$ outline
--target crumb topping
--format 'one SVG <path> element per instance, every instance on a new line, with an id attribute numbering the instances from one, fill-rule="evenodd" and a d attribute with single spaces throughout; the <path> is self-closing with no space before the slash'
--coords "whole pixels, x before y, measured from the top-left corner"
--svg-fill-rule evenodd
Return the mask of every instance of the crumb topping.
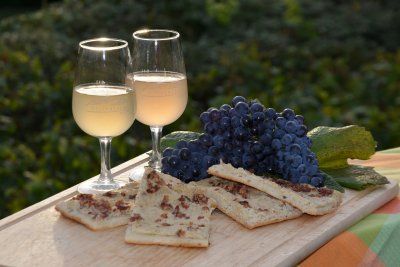
<path id="1" fill-rule="evenodd" d="M 183 195 L 181 195 L 179 199 L 177 200 L 179 200 L 181 205 L 184 209 L 188 209 L 189 208 L 189 204 L 185 201 L 187 200 L 189 201 L 191 200 L 187 197 Z"/>
<path id="2" fill-rule="evenodd" d="M 130 218 L 130 222 L 134 222 L 139 220 L 143 220 L 142 216 L 140 214 L 136 213 L 134 213 Z"/>
<path id="3" fill-rule="evenodd" d="M 247 201 L 239 201 L 239 205 L 240 204 L 246 208 L 250 208 L 249 202 Z"/>
<path id="4" fill-rule="evenodd" d="M 105 193 L 104 192 L 103 196 L 108 197 L 113 197 L 117 194 L 115 192 L 109 191 Z"/>
<path id="5" fill-rule="evenodd" d="M 164 210 L 172 210 L 173 208 L 172 206 L 169 202 L 169 197 L 168 195 L 164 195 L 163 199 L 160 205 L 161 209 Z"/>
<path id="6" fill-rule="evenodd" d="M 332 194 L 333 192 L 333 190 L 329 188 L 323 187 L 321 188 L 319 188 L 317 189 L 321 196 L 328 196 Z"/>
<path id="7" fill-rule="evenodd" d="M 277 184 L 283 187 L 292 189 L 293 191 L 298 192 L 302 192 L 306 193 L 311 192 L 318 192 L 319 195 L 315 195 L 315 197 L 322 197 L 331 195 L 333 192 L 333 190 L 328 188 L 316 188 L 310 185 L 306 184 L 295 184 L 291 182 L 281 179 L 270 179 L 273 181 Z M 312 196 L 314 195 L 309 195 Z"/>
<path id="8" fill-rule="evenodd" d="M 185 214 L 180 211 L 179 205 L 176 205 L 176 206 L 172 213 L 175 217 L 180 218 L 184 218 L 188 219 L 191 217 L 189 217 Z"/>
<path id="9" fill-rule="evenodd" d="M 249 190 L 248 186 L 238 183 L 230 183 L 218 182 L 210 181 L 209 183 L 213 186 L 219 187 L 230 193 L 235 195 L 238 194 L 244 198 L 246 199 L 248 198 Z"/>
<path id="10" fill-rule="evenodd" d="M 166 184 L 165 183 L 157 173 L 156 171 L 151 171 L 147 176 L 147 188 L 146 192 L 149 193 L 154 193 L 158 191 L 162 185 Z"/>
<path id="11" fill-rule="evenodd" d="M 186 232 L 184 230 L 180 229 L 179 229 L 176 234 L 177 234 L 178 237 L 182 237 L 185 236 Z"/>
<path id="12" fill-rule="evenodd" d="M 207 204 L 208 202 L 208 197 L 207 197 L 203 194 L 194 194 L 192 198 L 192 201 L 198 204 Z"/>
<path id="13" fill-rule="evenodd" d="M 124 200 L 119 200 L 115 203 L 115 207 L 116 206 L 118 210 L 123 211 L 121 210 L 126 210 L 130 208 L 130 204 L 123 201 Z"/>

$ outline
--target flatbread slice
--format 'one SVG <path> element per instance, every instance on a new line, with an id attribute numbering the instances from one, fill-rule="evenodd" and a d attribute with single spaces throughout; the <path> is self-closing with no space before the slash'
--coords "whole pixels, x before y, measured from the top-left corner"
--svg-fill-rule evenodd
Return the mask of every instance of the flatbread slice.
<path id="1" fill-rule="evenodd" d="M 205 190 L 197 187 L 188 185 L 169 175 L 160 173 L 146 167 L 145 172 L 140 185 L 139 190 L 126 233 L 125 238 L 126 243 L 178 246 L 189 247 L 208 247 L 209 243 L 210 217 L 213 210 L 216 206 L 215 201 L 204 195 Z"/>
<path id="2" fill-rule="evenodd" d="M 250 229 L 290 219 L 296 218 L 302 215 L 302 212 L 298 209 L 261 191 L 243 184 L 223 179 L 214 176 L 203 180 L 192 183 L 196 185 L 207 189 L 207 197 L 213 198 L 217 203 L 217 208 L 227 215 L 247 228 Z"/>
<path id="3" fill-rule="evenodd" d="M 109 191 L 103 194 L 96 195 L 90 194 L 79 194 L 68 200 L 58 203 L 54 208 L 64 216 L 80 223 L 92 230 L 102 230 L 112 228 L 123 225 L 128 224 L 131 212 L 133 208 L 139 185 L 137 182 L 132 182 L 116 190 Z"/>
<path id="4" fill-rule="evenodd" d="M 208 170 L 208 173 L 225 179 L 242 183 L 255 188 L 285 202 L 286 202 L 299 209 L 303 212 L 312 215 L 321 215 L 336 211 L 342 200 L 342 193 L 328 188 L 317 188 L 307 184 L 294 184 L 285 180 L 258 176 L 242 168 L 235 168 L 230 164 L 221 163 L 221 164 L 211 166 Z"/>

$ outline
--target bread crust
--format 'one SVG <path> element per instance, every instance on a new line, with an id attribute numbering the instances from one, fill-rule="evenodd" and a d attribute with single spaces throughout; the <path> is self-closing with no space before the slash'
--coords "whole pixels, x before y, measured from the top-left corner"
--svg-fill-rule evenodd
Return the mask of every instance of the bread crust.
<path id="1" fill-rule="evenodd" d="M 318 191 L 314 190 L 312 194 L 310 193 L 297 192 L 289 188 L 284 187 L 275 182 L 270 178 L 257 176 L 250 172 L 242 168 L 235 168 L 230 164 L 221 163 L 221 164 L 211 166 L 208 170 L 208 173 L 225 179 L 241 183 L 255 188 L 283 201 L 290 204 L 305 213 L 312 215 L 323 215 L 335 211 L 341 203 L 343 194 L 335 190 L 334 189 L 332 194 L 328 196 L 319 195 Z"/>
<path id="2" fill-rule="evenodd" d="M 83 225 L 89 229 L 93 231 L 98 231 L 105 230 L 109 229 L 128 224 L 129 216 L 125 218 L 119 218 L 120 221 L 117 220 L 117 218 L 113 218 L 115 222 L 97 222 L 90 218 L 87 218 L 78 213 L 73 212 L 69 212 L 67 208 L 60 203 L 55 206 L 55 210 L 59 212 L 65 217 L 69 219 L 77 222 Z"/>
<path id="3" fill-rule="evenodd" d="M 210 217 L 213 210 L 216 206 L 216 202 L 212 198 L 207 198 L 204 189 L 190 185 L 185 184 L 176 178 L 169 175 L 157 172 L 147 167 L 139 188 L 136 205 L 132 211 L 132 219 L 128 226 L 125 236 L 125 242 L 136 244 L 177 246 L 186 247 L 207 247 L 209 244 L 209 240 Z"/>
<path id="4" fill-rule="evenodd" d="M 94 202 L 100 199 L 111 204 L 119 200 L 129 204 L 127 212 L 119 212 L 118 215 L 111 214 L 116 211 L 110 211 L 110 214 L 104 218 L 97 218 L 87 212 L 92 211 L 87 207 L 81 206 L 79 201 L 74 197 L 65 201 L 60 202 L 56 204 L 55 209 L 67 218 L 75 221 L 94 231 L 104 230 L 128 224 L 130 215 L 130 211 L 134 205 L 134 195 L 135 197 L 138 189 L 138 183 L 134 182 L 126 185 L 120 189 L 109 191 L 110 196 L 100 195 L 86 195 L 88 196 L 92 196 Z"/>
<path id="5" fill-rule="evenodd" d="M 263 226 L 282 221 L 296 218 L 302 215 L 301 211 L 286 203 L 270 196 L 269 195 L 254 188 L 243 185 L 239 183 L 222 179 L 214 176 L 200 181 L 190 183 L 199 187 L 205 188 L 206 194 L 217 202 L 217 208 L 237 222 L 249 229 L 253 229 L 257 227 Z M 245 191 L 245 198 L 233 190 L 230 191 L 226 189 L 237 187 Z M 246 207 L 239 203 L 242 201 L 246 201 L 250 204 Z M 261 212 L 258 208 L 262 209 Z M 253 204 L 258 206 L 253 206 Z"/>

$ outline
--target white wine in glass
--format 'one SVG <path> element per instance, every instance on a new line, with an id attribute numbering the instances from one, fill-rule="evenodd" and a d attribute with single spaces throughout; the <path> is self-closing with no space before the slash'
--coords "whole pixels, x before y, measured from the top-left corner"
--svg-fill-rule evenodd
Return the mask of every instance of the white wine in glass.
<path id="1" fill-rule="evenodd" d="M 186 107 L 188 97 L 186 76 L 179 73 L 145 72 L 146 73 L 141 72 L 137 73 L 134 73 L 128 76 L 128 83 L 137 93 L 137 103 L 138 107 L 136 116 L 137 120 L 144 124 L 152 126 L 162 126 L 167 125 L 173 122 L 182 115 Z"/>
<path id="2" fill-rule="evenodd" d="M 127 42 L 123 40 L 104 38 L 99 38 L 80 42 L 78 56 L 78 60 L 74 83 L 72 103 L 72 109 L 74 118 L 79 127 L 86 133 L 99 139 L 101 151 L 101 171 L 97 181 L 85 182 L 78 186 L 79 193 L 99 193 L 118 188 L 125 184 L 125 182 L 114 180 L 110 168 L 110 156 L 111 142 L 112 138 L 120 135 L 130 128 L 135 119 L 136 111 L 136 97 L 134 89 L 126 85 L 126 75 L 132 71 L 131 58 Z"/>
<path id="3" fill-rule="evenodd" d="M 133 35 L 133 72 L 127 76 L 127 83 L 135 90 L 137 98 L 137 120 L 143 123 L 150 126 L 152 138 L 152 153 L 148 165 L 157 171 L 161 171 L 161 161 L 160 140 L 162 132 L 162 127 L 176 121 L 182 114 L 186 107 L 188 99 L 188 95 L 186 74 L 183 56 L 180 43 L 180 33 L 170 30 L 146 30 L 136 31 Z M 140 179 L 143 174 L 143 168 L 138 167 L 131 172 L 130 179 L 135 180 Z"/>
<path id="4" fill-rule="evenodd" d="M 134 91 L 130 87 L 116 86 L 90 85 L 83 86 L 77 86 L 73 92 L 73 115 L 76 122 L 81 129 L 88 134 L 97 137 L 115 137 L 120 135 L 130 128 L 135 119 L 136 107 L 136 103 Z"/>

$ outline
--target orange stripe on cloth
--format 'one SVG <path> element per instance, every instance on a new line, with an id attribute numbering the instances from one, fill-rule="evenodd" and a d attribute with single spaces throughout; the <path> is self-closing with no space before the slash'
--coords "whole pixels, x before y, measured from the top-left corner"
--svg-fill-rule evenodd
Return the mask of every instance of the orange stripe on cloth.
<path id="1" fill-rule="evenodd" d="M 322 266 L 326 267 L 333 266 L 349 267 L 358 266 L 374 266 L 379 267 L 384 265 L 375 253 L 369 249 L 367 245 L 354 234 L 350 232 L 344 232 L 333 239 L 303 261 L 299 266 L 304 267 L 309 267 Z"/>
<path id="2" fill-rule="evenodd" d="M 397 197 L 395 198 L 386 204 L 375 211 L 373 212 L 376 214 L 395 214 L 400 213 L 400 197 Z"/>
<path id="3" fill-rule="evenodd" d="M 368 160 L 349 160 L 349 164 L 354 164 L 366 166 L 386 168 L 397 169 L 400 167 L 400 154 L 386 154 L 377 152 Z"/>

